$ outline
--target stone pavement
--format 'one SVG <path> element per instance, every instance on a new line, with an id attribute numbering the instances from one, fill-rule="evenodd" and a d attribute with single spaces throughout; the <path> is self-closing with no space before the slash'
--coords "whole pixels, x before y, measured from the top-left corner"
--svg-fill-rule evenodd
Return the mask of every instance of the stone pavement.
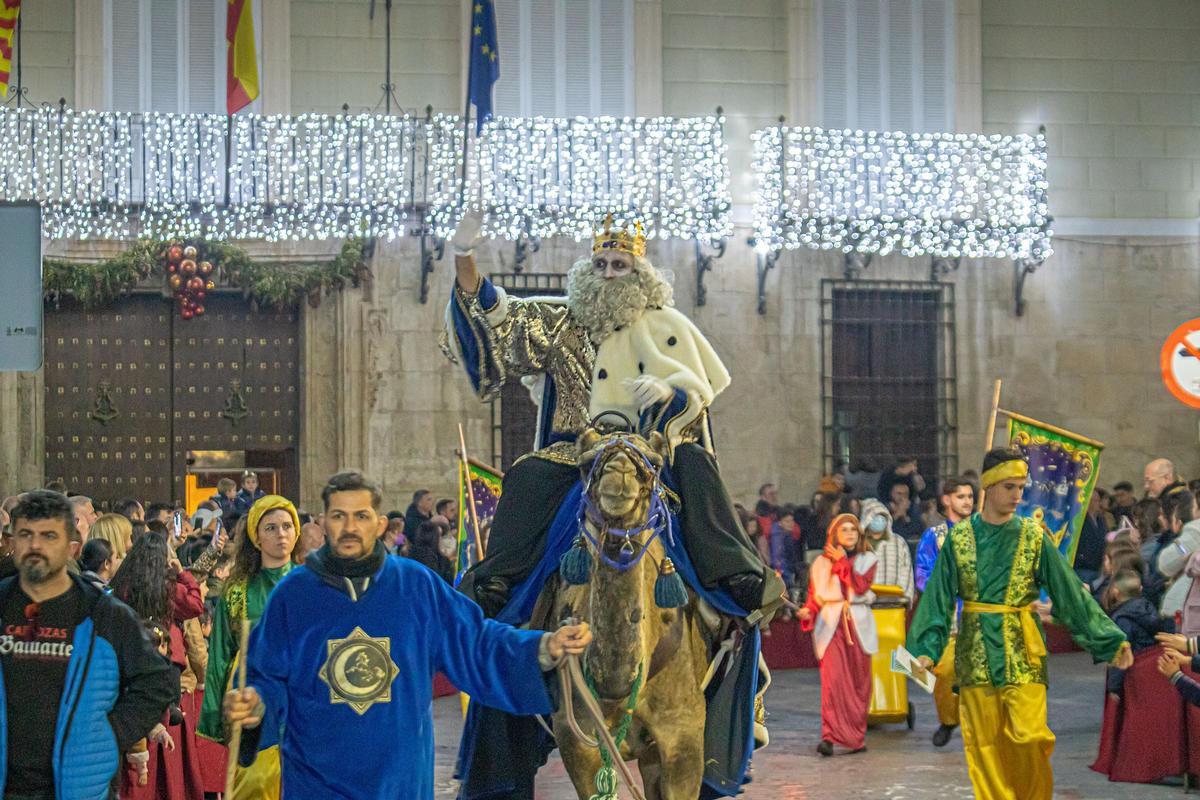
<path id="1" fill-rule="evenodd" d="M 814 753 L 820 730 L 818 673 L 814 670 L 777 671 L 768 698 L 772 744 L 754 758 L 755 779 L 741 796 L 747 800 L 836 800 L 865 798 L 885 800 L 968 800 L 972 797 L 958 732 L 945 749 L 934 748 L 929 739 L 937 724 L 931 698 L 916 690 L 910 696 L 917 708 L 916 729 L 911 733 L 902 725 L 885 726 L 868 731 L 866 753 L 825 759 Z M 1050 723 L 1058 738 L 1054 764 L 1057 797 L 1072 800 L 1104 800 L 1184 798 L 1182 786 L 1166 787 L 1111 783 L 1088 768 L 1096 754 L 1102 703 L 1103 667 L 1093 665 L 1086 654 L 1053 655 L 1050 667 Z M 437 742 L 436 797 L 454 798 L 457 786 L 450 778 L 461 722 L 457 698 L 443 698 L 434 703 Z M 571 800 L 575 796 L 556 753 L 539 775 L 537 800 Z"/>

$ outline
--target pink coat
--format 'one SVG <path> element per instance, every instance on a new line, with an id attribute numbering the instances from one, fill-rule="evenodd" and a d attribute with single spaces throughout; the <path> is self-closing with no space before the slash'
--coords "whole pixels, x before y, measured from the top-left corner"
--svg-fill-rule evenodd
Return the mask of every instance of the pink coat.
<path id="1" fill-rule="evenodd" d="M 1182 624 L 1180 632 L 1186 636 L 1200 636 L 1200 579 L 1200 550 L 1189 556 L 1184 575 L 1177 580 L 1189 580 L 1191 584 L 1182 608 Z"/>

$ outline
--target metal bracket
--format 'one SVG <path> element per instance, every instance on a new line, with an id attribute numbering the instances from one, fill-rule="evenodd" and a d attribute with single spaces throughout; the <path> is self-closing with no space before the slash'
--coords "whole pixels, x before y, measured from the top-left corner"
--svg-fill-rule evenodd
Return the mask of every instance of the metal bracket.
<path id="1" fill-rule="evenodd" d="M 931 282 L 938 282 L 949 275 L 952 271 L 957 271 L 960 265 L 961 257 L 946 257 L 932 256 L 930 278 Z"/>
<path id="2" fill-rule="evenodd" d="M 1014 309 L 1016 316 L 1020 317 L 1024 315 L 1026 305 L 1023 294 L 1026 278 L 1035 272 L 1042 262 L 1038 260 L 1028 259 L 1014 259 L 1013 263 L 1014 269 Z"/>
<path id="3" fill-rule="evenodd" d="M 446 240 L 436 236 L 428 225 L 424 225 L 420 230 L 420 253 L 421 261 L 420 304 L 427 304 L 429 295 L 429 276 L 434 272 L 434 262 L 443 259 Z"/>
<path id="4" fill-rule="evenodd" d="M 768 272 L 775 267 L 781 255 L 781 250 L 778 249 L 764 253 L 755 248 L 757 275 L 758 299 L 757 311 L 759 315 L 766 315 L 766 280 Z M 751 247 L 755 247 L 755 241 L 752 237 L 748 241 Z"/>
<path id="5" fill-rule="evenodd" d="M 701 243 L 698 239 L 694 241 L 696 260 L 696 306 L 706 306 L 707 289 L 704 284 L 704 275 L 713 269 L 713 262 L 725 255 L 727 242 L 722 238 L 715 246 L 717 251 L 712 254 L 704 254 Z"/>
<path id="6" fill-rule="evenodd" d="M 540 251 L 541 241 L 540 237 L 533 236 L 524 232 L 515 242 L 513 271 L 518 274 L 522 272 L 525 264 L 531 254 Z"/>
<path id="7" fill-rule="evenodd" d="M 862 272 L 869 268 L 873 257 L 873 253 L 863 253 L 853 249 L 852 251 L 844 254 L 844 276 L 845 280 L 850 281 L 857 279 Z"/>

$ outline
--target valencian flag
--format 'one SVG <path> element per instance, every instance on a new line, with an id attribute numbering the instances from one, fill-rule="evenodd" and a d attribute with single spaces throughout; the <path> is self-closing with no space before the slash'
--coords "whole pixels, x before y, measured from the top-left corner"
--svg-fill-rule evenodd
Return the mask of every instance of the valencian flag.
<path id="1" fill-rule="evenodd" d="M 10 73 L 13 54 L 13 44 L 15 31 L 20 10 L 21 0 L 0 0 L 0 100 L 7 96 L 10 79 Z"/>
<path id="2" fill-rule="evenodd" d="M 476 106 L 476 134 L 480 133 L 483 123 L 493 117 L 492 105 L 493 87 L 500 74 L 494 0 L 477 0 L 472 4 L 471 31 L 471 58 L 469 68 L 469 102 Z"/>
<path id="3" fill-rule="evenodd" d="M 252 9 L 252 0 L 227 0 L 227 113 L 232 115 L 252 102 L 259 94 L 258 70 Z"/>
<path id="4" fill-rule="evenodd" d="M 475 510 L 481 530 L 480 541 L 485 542 L 499 501 L 503 474 L 493 468 L 473 460 L 467 462 L 470 478 L 469 487 L 463 462 L 459 460 L 459 504 L 458 542 L 455 566 L 455 586 L 459 583 L 463 574 L 479 560 L 475 545 L 476 539 L 470 503 L 473 495 Z"/>
<path id="5" fill-rule="evenodd" d="M 1016 514 L 1039 521 L 1069 563 L 1073 564 L 1084 515 L 1098 477 L 1102 443 L 1020 415 L 1004 412 L 1009 418 L 1010 446 L 1017 450 L 1029 461 L 1029 482 Z"/>

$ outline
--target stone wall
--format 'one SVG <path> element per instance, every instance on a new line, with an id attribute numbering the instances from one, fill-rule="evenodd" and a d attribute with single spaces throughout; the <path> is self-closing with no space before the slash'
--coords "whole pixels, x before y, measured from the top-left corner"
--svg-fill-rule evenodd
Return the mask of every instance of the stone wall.
<path id="1" fill-rule="evenodd" d="M 43 103 L 56 104 L 61 97 L 73 106 L 75 102 L 75 0 L 40 0 L 22 4 L 22 83 L 28 91 L 29 100 L 36 105 Z M 12 81 L 16 81 L 14 52 Z"/>

